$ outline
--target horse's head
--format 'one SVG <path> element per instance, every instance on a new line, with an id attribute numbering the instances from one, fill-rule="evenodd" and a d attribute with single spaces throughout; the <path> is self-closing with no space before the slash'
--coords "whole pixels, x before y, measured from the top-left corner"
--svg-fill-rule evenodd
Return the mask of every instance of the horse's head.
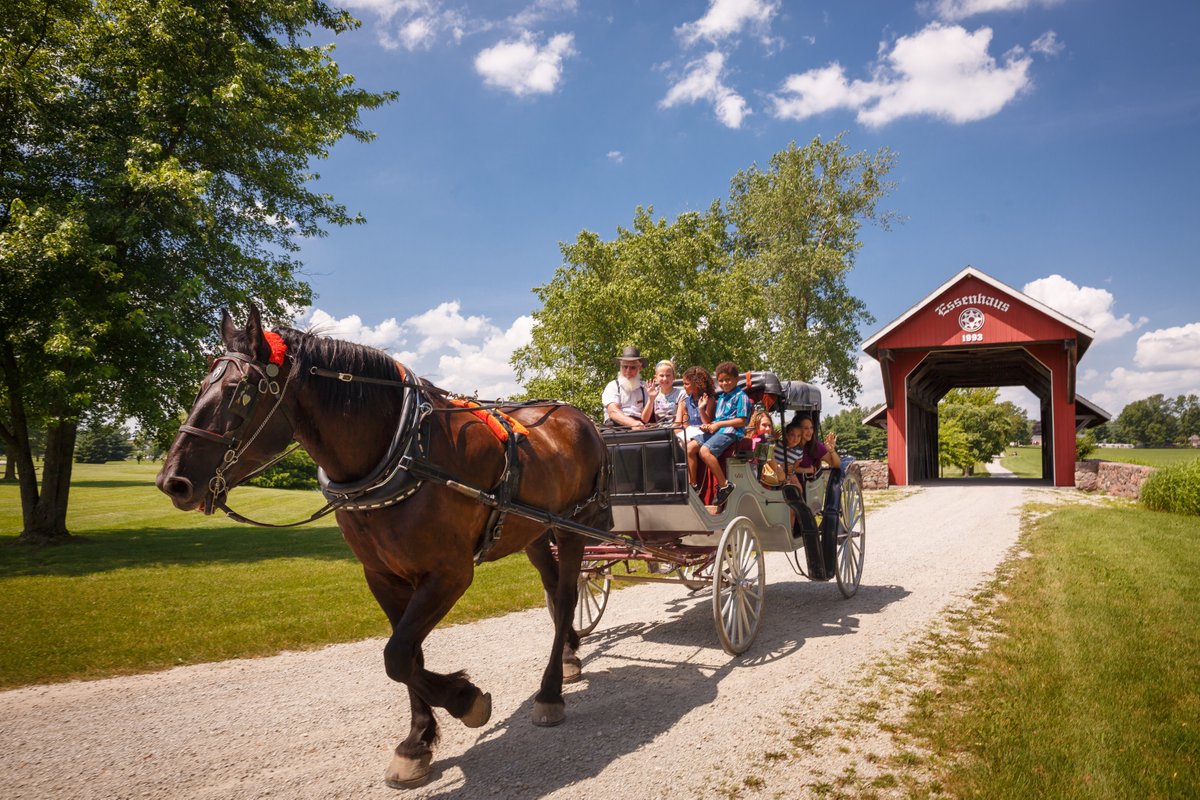
<path id="1" fill-rule="evenodd" d="M 201 510 L 210 514 L 215 506 L 223 502 L 227 492 L 285 448 L 293 435 L 290 406 L 295 399 L 286 397 L 296 365 L 293 357 L 282 353 L 277 341 L 275 353 L 263 329 L 258 309 L 252 305 L 245 329 L 236 327 L 227 311 L 223 311 L 222 336 L 227 352 L 214 360 L 186 420 L 167 454 L 155 484 L 182 510 Z"/>

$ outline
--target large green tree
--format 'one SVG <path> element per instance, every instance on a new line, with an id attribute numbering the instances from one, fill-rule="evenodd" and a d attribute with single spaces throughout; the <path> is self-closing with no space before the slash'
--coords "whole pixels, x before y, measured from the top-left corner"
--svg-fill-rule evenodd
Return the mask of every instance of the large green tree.
<path id="1" fill-rule="evenodd" d="M 872 320 L 861 301 L 849 293 L 844 280 L 861 245 L 857 236 L 864 220 L 873 219 L 886 226 L 892 217 L 875 207 L 891 186 L 884 179 L 894 160 L 886 149 L 873 156 L 849 152 L 839 137 L 825 144 L 819 138 L 800 149 L 794 143 L 773 157 L 767 171 L 753 167 L 734 176 L 727 211 L 715 201 L 706 213 L 687 212 L 670 223 L 639 206 L 630 229 L 621 228 L 612 242 L 584 230 L 573 243 L 562 245 L 564 262 L 549 283 L 534 289 L 543 306 L 535 312 L 531 344 L 516 351 L 511 361 L 528 397 L 558 397 L 598 414 L 602 386 L 616 374 L 612 358 L 624 345 L 636 345 L 653 361 L 672 357 L 681 369 L 697 363 L 711 369 L 718 361 L 733 360 L 742 369 L 771 369 L 783 376 L 821 383 L 849 402 L 858 392 L 857 360 L 860 326 Z"/>
<path id="2" fill-rule="evenodd" d="M 802 148 L 793 143 L 773 156 L 765 170 L 756 165 L 736 174 L 731 183 L 729 214 L 735 229 L 735 264 L 744 286 L 745 316 L 762 349 L 763 360 L 784 376 L 820 383 L 836 392 L 846 402 L 852 402 L 861 388 L 856 368 L 861 327 L 874 321 L 861 300 L 851 294 L 845 282 L 862 244 L 858 236 L 864 221 L 874 220 L 886 228 L 895 217 L 876 208 L 893 186 L 886 178 L 894 164 L 894 154 L 885 148 L 874 154 L 850 151 L 839 136 L 825 143 L 818 136 Z"/>
<path id="3" fill-rule="evenodd" d="M 974 464 L 989 462 L 993 456 L 1003 452 L 1008 442 L 1014 440 L 1025 416 L 1012 402 L 998 403 L 998 387 L 951 389 L 938 405 L 939 427 L 951 430 L 953 434 L 941 434 L 942 439 L 957 437 L 956 429 L 964 433 L 970 459 L 968 463 L 950 462 L 963 468 L 964 475 L 972 473 Z"/>
<path id="4" fill-rule="evenodd" d="M 631 228 L 619 228 L 615 239 L 607 242 L 593 232 L 581 231 L 575 242 L 561 246 L 564 261 L 548 284 L 534 288 L 543 306 L 535 312 L 531 343 L 515 351 L 512 362 L 527 397 L 563 399 L 595 415 L 600 415 L 602 387 L 617 375 L 613 359 L 625 345 L 636 345 L 649 360 L 674 359 L 680 371 L 696 363 L 711 369 L 718 361 L 732 358 L 745 368 L 759 366 L 736 304 L 722 301 L 737 288 L 731 278 L 726 221 L 716 203 L 706 213 L 688 212 L 671 222 L 653 217 L 653 209 L 637 208 Z"/>
<path id="5" fill-rule="evenodd" d="M 116 418 L 134 416 L 152 430 L 169 424 L 194 385 L 206 357 L 198 343 L 210 336 L 215 309 L 254 299 L 276 318 L 311 296 L 298 274 L 297 240 L 359 219 L 314 186 L 309 164 L 346 136 L 368 141 L 372 136 L 358 126 L 361 112 L 387 102 L 393 95 L 363 91 L 341 72 L 319 37 L 343 32 L 358 23 L 320 0 L 33 0 L 0 4 L 0 285 L 0 435 L 17 464 L 23 513 L 22 539 L 42 541 L 68 536 L 65 519 L 76 427 L 83 412 Z M 46 454 L 40 486 L 34 469 L 29 430 L 46 429 Z"/>
<path id="6" fill-rule="evenodd" d="M 976 461 L 973 453 L 969 436 L 958 419 L 948 419 L 940 422 L 938 430 L 938 441 L 939 463 L 942 468 L 943 476 L 945 467 L 958 467 L 964 476 L 970 474 Z"/>

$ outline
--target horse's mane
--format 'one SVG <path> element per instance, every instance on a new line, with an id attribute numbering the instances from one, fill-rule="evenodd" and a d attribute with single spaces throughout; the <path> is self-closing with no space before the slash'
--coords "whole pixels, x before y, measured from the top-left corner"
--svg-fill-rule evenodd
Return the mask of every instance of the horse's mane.
<path id="1" fill-rule="evenodd" d="M 325 337 L 312 333 L 284 327 L 276 330 L 284 340 L 302 374 L 307 373 L 310 367 L 315 366 L 364 377 L 399 381 L 402 376 L 396 360 L 382 350 L 351 342 Z M 315 393 L 320 403 L 332 411 L 349 412 L 369 411 L 383 405 L 394 403 L 399 396 L 400 388 L 356 382 L 346 382 L 332 378 L 314 378 Z"/>

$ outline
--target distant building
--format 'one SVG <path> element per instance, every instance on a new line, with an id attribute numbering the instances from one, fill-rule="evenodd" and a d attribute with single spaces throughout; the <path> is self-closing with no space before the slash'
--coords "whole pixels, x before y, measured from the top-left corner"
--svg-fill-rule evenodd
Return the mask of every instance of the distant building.
<path id="1" fill-rule="evenodd" d="M 1188 438 L 1189 446 L 1195 448 L 1200 448 L 1200 435 L 1194 434 Z"/>

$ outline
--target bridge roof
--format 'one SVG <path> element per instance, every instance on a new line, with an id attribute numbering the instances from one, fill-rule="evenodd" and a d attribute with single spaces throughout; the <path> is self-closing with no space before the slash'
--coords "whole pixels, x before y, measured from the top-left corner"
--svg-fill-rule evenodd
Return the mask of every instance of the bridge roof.
<path id="1" fill-rule="evenodd" d="M 934 330 L 931 325 L 922 323 L 922 313 L 928 309 L 936 309 L 939 316 L 946 317 L 945 303 L 938 304 L 938 300 L 949 299 L 960 286 L 966 291 L 981 288 L 994 290 L 1006 303 L 1015 307 L 1025 319 L 1018 325 L 1004 325 L 1004 341 L 1011 342 L 1071 338 L 1077 340 L 1078 356 L 1082 356 L 1095 337 L 1095 332 L 1090 328 L 971 266 L 967 266 L 905 312 L 869 338 L 861 345 L 864 351 L 876 359 L 880 347 L 895 347 L 899 349 L 922 347 L 945 347 L 951 344 L 944 329 Z M 994 307 L 985 311 L 996 316 Z M 956 335 L 959 329 L 955 325 L 953 331 Z"/>

